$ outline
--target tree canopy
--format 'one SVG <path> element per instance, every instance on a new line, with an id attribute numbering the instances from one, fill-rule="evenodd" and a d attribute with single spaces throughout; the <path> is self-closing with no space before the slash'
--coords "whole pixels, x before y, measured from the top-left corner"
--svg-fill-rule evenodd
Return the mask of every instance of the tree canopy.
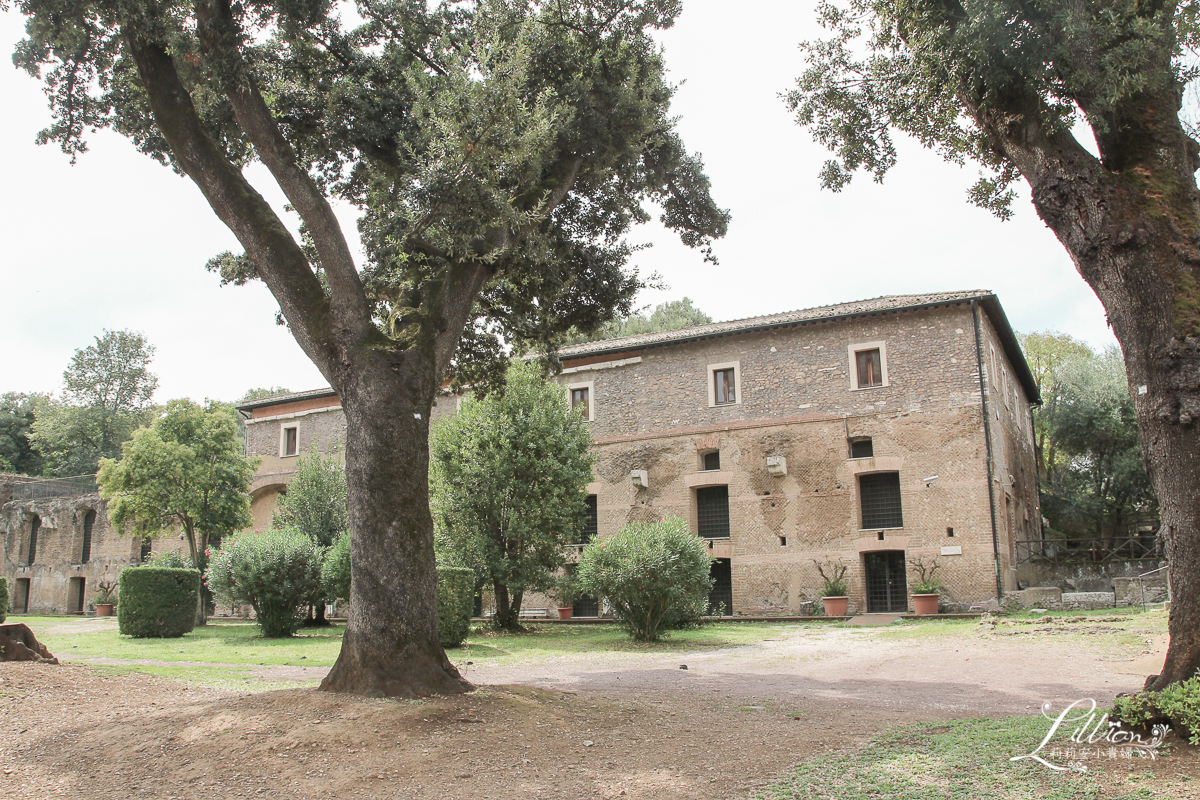
<path id="1" fill-rule="evenodd" d="M 209 262 L 229 282 L 262 279 L 273 293 L 292 335 L 336 390 L 347 416 L 346 458 L 353 575 L 350 615 L 341 653 L 321 688 L 365 694 L 418 695 L 467 689 L 438 642 L 432 525 L 427 502 L 428 422 L 434 395 L 448 375 L 482 388 L 502 376 L 503 343 L 547 342 L 572 327 L 587 331 L 627 313 L 639 284 L 624 235 L 658 205 L 665 225 L 711 257 L 711 240 L 724 234 L 729 216 L 712 201 L 699 157 L 688 152 L 674 129 L 663 55 L 652 34 L 673 24 L 679 0 L 360 0 L 353 11 L 324 3 L 130 0 L 16 0 L 30 21 L 14 60 L 46 84 L 54 121 L 40 136 L 75 156 L 85 151 L 85 131 L 111 126 L 143 152 L 190 177 L 243 247 Z M 241 167 L 254 158 L 264 163 L 303 223 L 299 240 L 246 179 Z M 367 263 L 358 266 L 329 203 L 335 196 L 358 207 Z"/>
<path id="2" fill-rule="evenodd" d="M 330 547 L 338 535 L 348 529 L 346 474 L 337 452 L 327 453 L 312 451 L 299 459 L 294 473 L 288 483 L 286 493 L 280 496 L 273 514 L 272 526 L 293 528 L 307 535 L 323 547 Z"/>
<path id="3" fill-rule="evenodd" d="M 1057 237 L 1102 303 L 1123 352 L 1147 469 L 1162 508 L 1162 537 L 1172 581 L 1171 641 L 1162 673 L 1149 679 L 1152 690 L 1192 677 L 1200 667 L 1200 458 L 1200 198 L 1195 173 L 1200 164 L 1200 147 L 1179 117 L 1185 86 L 1200 74 L 1191 55 L 1200 41 L 1200 1 L 1099 0 L 1083 3 L 1052 0 L 847 0 L 821 3 L 818 16 L 831 33 L 829 39 L 804 43 L 808 66 L 787 99 L 798 120 L 835 154 L 820 173 L 822 185 L 838 191 L 861 169 L 880 181 L 897 160 L 893 131 L 904 132 L 953 163 L 976 162 L 983 172 L 969 194 L 972 201 L 1005 219 L 1010 213 L 1014 181 L 1024 177 L 1037 213 Z"/>
<path id="4" fill-rule="evenodd" d="M 680 300 L 664 302 L 655 307 L 652 313 L 648 315 L 643 312 L 639 312 L 616 319 L 591 332 L 586 333 L 580 332 L 569 334 L 562 340 L 562 344 L 573 344 L 618 338 L 643 334 L 678 330 L 687 327 L 712 323 L 713 319 L 700 309 L 694 306 L 689 298 L 685 297 Z"/>
<path id="5" fill-rule="evenodd" d="M 434 509 L 446 552 L 492 586 L 496 605 L 495 624 L 508 629 L 519 628 L 519 612 L 526 591 L 545 591 L 554 586 L 565 563 L 563 546 L 578 541 L 585 509 L 586 485 L 591 479 L 590 435 L 583 416 L 568 407 L 563 387 L 540 376 L 535 366 L 517 363 L 509 368 L 505 393 L 480 400 L 465 398 L 456 414 L 435 426 L 431 446 L 431 479 Z"/>
<path id="6" fill-rule="evenodd" d="M 256 462 L 243 456 L 237 437 L 237 426 L 230 408 L 218 405 L 205 408 L 189 400 L 169 401 L 163 414 L 149 427 L 138 430 L 124 446 L 120 460 L 102 459 L 98 478 L 99 492 L 108 502 L 108 517 L 116 530 L 142 537 L 184 533 L 193 565 L 202 570 L 204 553 L 210 543 L 251 525 L 248 487 Z"/>
<path id="7" fill-rule="evenodd" d="M 77 350 L 63 375 L 63 392 L 60 398 L 46 397 L 38 401 L 30 440 L 43 457 L 45 474 L 59 476 L 93 474 L 100 459 L 118 457 L 122 443 L 128 440 L 136 428 L 149 422 L 152 397 L 159 380 L 148 368 L 156 349 L 141 334 L 129 331 L 105 331 L 90 346 Z"/>
<path id="8" fill-rule="evenodd" d="M 38 405 L 46 401 L 46 395 L 9 392 L 0 396 L 0 472 L 8 471 L 31 476 L 41 476 L 44 460 L 31 441 L 32 429 Z"/>

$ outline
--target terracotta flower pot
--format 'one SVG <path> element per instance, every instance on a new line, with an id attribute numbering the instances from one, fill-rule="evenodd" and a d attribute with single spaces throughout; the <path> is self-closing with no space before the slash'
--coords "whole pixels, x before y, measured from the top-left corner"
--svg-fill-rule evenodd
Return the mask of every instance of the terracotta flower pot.
<path id="1" fill-rule="evenodd" d="M 940 594 L 912 594 L 914 614 L 918 615 L 938 615 Z"/>
<path id="2" fill-rule="evenodd" d="M 573 611 L 573 607 L 567 606 L 569 607 L 560 607 L 557 609 L 560 620 L 564 620 L 572 618 Z"/>
<path id="3" fill-rule="evenodd" d="M 97 603 L 95 607 L 97 617 L 108 617 L 113 615 L 114 605 L 116 604 L 109 604 Z"/>
<path id="4" fill-rule="evenodd" d="M 849 596 L 832 596 L 830 597 L 822 597 L 824 609 L 827 616 L 847 616 Z"/>

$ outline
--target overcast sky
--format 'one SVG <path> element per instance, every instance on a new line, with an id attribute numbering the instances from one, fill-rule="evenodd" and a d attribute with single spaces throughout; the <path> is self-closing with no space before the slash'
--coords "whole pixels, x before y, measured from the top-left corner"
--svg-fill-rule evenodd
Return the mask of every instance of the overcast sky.
<path id="1" fill-rule="evenodd" d="M 673 79 L 682 83 L 673 105 L 685 143 L 703 155 L 718 203 L 732 211 L 730 233 L 715 246 L 720 265 L 708 264 L 662 229 L 649 225 L 633 238 L 655 244 L 635 257 L 642 274 L 659 273 L 669 288 L 643 294 L 642 305 L 687 296 L 718 321 L 893 294 L 980 288 L 996 292 L 1017 331 L 1058 329 L 1099 347 L 1114 343 L 1099 303 L 1022 193 L 1013 220 L 1003 223 L 965 201 L 977 170 L 948 165 L 908 141 L 901 144 L 899 165 L 880 186 L 863 175 L 839 195 L 819 189 L 817 173 L 828 154 L 792 122 L 781 99 L 803 67 L 797 43 L 817 36 L 812 2 L 685 0 L 681 21 L 662 36 Z M 63 369 L 76 349 L 90 345 L 103 329 L 139 330 L 158 348 L 153 368 L 161 378 L 157 401 L 179 397 L 235 399 L 252 387 L 281 385 L 295 391 L 327 385 L 284 328 L 273 324 L 277 306 L 263 285 L 223 288 L 203 264 L 222 250 L 241 250 L 192 183 L 134 151 L 127 141 L 106 131 L 90 136 L 91 149 L 73 166 L 55 146 L 37 147 L 33 138 L 50 120 L 40 84 L 0 61 L 0 92 L 6 112 L 0 135 L 9 175 L 0 205 L 3 232 L 0 391 L 59 391 Z M 0 13 L 0 48 L 9 54 L 24 32 L 20 15 Z M 261 169 L 250 177 L 279 209 L 282 195 Z M 354 235 L 352 209 L 341 209 L 348 235 Z"/>

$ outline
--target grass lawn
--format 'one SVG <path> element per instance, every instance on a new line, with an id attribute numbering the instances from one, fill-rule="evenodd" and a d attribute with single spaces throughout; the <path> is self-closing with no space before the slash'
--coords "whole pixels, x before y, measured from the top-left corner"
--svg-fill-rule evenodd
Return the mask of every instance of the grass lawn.
<path id="1" fill-rule="evenodd" d="M 41 641 L 63 662 L 94 663 L 96 659 L 114 659 L 105 667 L 117 671 L 135 671 L 167 677 L 197 685 L 254 691 L 265 689 L 315 685 L 315 680 L 264 680 L 259 669 L 240 670 L 236 667 L 331 667 L 338 655 L 344 630 L 341 625 L 303 629 L 291 638 L 263 639 L 254 623 L 240 620 L 214 619 L 180 638 L 138 639 L 120 635 L 113 623 L 72 617 L 23 616 L 15 618 L 28 624 Z M 447 650 L 450 660 L 460 666 L 469 661 L 478 664 L 536 663 L 569 654 L 622 652 L 666 653 L 754 644 L 778 634 L 781 626 L 764 623 L 719 623 L 696 630 L 676 631 L 663 641 L 647 644 L 633 642 L 614 625 L 577 625 L 557 624 L 531 625 L 530 633 L 508 634 L 476 627 L 462 647 Z"/>
<path id="2" fill-rule="evenodd" d="M 893 729 L 875 738 L 870 745 L 856 751 L 840 752 L 805 761 L 795 767 L 792 775 L 754 796 L 758 800 L 1004 800 L 1019 798 L 1046 800 L 1177 800 L 1196 796 L 1200 780 L 1171 766 L 1170 761 L 1117 757 L 1109 760 L 1107 751 L 1079 762 L 1088 770 L 1058 772 L 1030 760 L 1011 762 L 1010 758 L 1030 753 L 1045 738 L 1049 723 L 1040 717 L 957 721 L 944 724 L 920 724 Z M 1050 759 L 1065 766 L 1065 759 Z"/>

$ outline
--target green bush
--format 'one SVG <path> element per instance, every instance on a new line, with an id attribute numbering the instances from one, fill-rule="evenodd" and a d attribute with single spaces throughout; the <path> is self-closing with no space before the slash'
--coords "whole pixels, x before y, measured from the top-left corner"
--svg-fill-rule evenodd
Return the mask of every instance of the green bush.
<path id="1" fill-rule="evenodd" d="M 119 603 L 117 607 L 119 633 L 139 638 L 156 637 L 178 637 L 194 629 L 199 600 L 200 572 L 194 569 L 182 569 L 143 567 L 123 570 L 119 577 Z"/>
<path id="2" fill-rule="evenodd" d="M 257 622 L 263 635 L 267 637 L 290 637 L 306 617 L 309 600 L 321 592 L 322 548 L 310 537 L 293 528 L 272 528 L 260 533 L 245 534 L 223 544 L 221 549 L 211 556 L 206 577 L 207 584 L 216 595 L 235 603 L 248 603 L 254 608 Z"/>
<path id="3" fill-rule="evenodd" d="M 1140 692 L 1116 698 L 1112 716 L 1137 727 L 1163 722 L 1171 723 L 1179 735 L 1187 738 L 1191 745 L 1200 745 L 1200 673 L 1187 680 L 1175 683 L 1158 692 Z"/>
<path id="4" fill-rule="evenodd" d="M 0 576 L 0 623 L 5 622 L 9 606 L 9 579 L 4 576 Z"/>
<path id="5" fill-rule="evenodd" d="M 153 553 L 140 565 L 144 567 L 161 568 L 188 569 L 195 568 L 190 558 L 178 551 L 164 551 L 166 552 Z"/>
<path id="6" fill-rule="evenodd" d="M 321 581 L 325 597 L 336 599 L 348 600 L 350 595 L 351 581 L 351 542 L 349 532 L 344 531 L 335 538 L 332 544 L 324 554 L 321 571 Z"/>
<path id="7" fill-rule="evenodd" d="M 710 587 L 710 558 L 702 540 L 692 533 L 684 519 L 669 517 L 657 523 L 632 523 L 615 535 L 592 543 L 584 551 L 576 574 L 580 587 L 589 594 L 607 598 L 612 605 L 618 619 L 636 641 L 656 641 L 664 629 L 697 620 L 705 608 Z"/>
<path id="8" fill-rule="evenodd" d="M 471 569 L 439 565 L 437 569 L 438 620 L 438 631 L 441 644 L 445 647 L 455 647 L 461 644 L 469 635 L 471 613 L 473 609 L 475 574 Z"/>

